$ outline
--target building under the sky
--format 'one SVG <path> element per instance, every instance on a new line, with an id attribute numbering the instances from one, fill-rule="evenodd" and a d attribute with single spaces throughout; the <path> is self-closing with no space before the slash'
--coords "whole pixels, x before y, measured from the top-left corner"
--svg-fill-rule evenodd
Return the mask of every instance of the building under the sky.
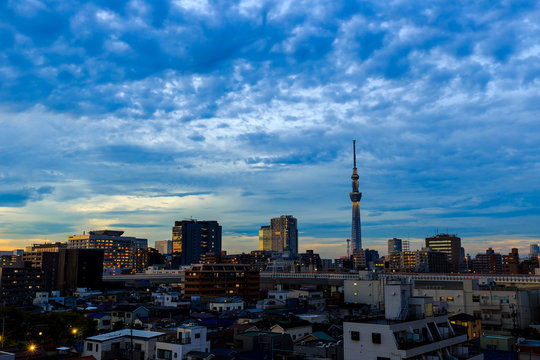
<path id="1" fill-rule="evenodd" d="M 172 230 L 172 266 L 197 264 L 201 260 L 201 256 L 210 253 L 217 255 L 221 255 L 222 241 L 222 228 L 217 221 L 198 221 L 195 219 L 176 221 Z"/>
<path id="2" fill-rule="evenodd" d="M 273 251 L 272 244 L 271 227 L 269 226 L 261 226 L 260 230 L 259 231 L 259 250 L 262 251 Z"/>
<path id="3" fill-rule="evenodd" d="M 283 215 L 280 217 L 271 219 L 271 236 L 272 250 L 280 252 L 289 252 L 293 254 L 298 254 L 298 240 L 297 219 L 290 215 Z"/>
<path id="4" fill-rule="evenodd" d="M 355 140 L 353 140 L 353 158 L 354 162 L 353 173 L 351 177 L 352 181 L 352 191 L 350 194 L 350 198 L 352 202 L 352 229 L 351 240 L 353 247 L 353 251 L 356 250 L 362 249 L 361 231 L 360 208 L 360 202 L 362 195 L 362 193 L 358 191 L 358 180 L 359 178 L 356 165 L 356 161 Z"/>

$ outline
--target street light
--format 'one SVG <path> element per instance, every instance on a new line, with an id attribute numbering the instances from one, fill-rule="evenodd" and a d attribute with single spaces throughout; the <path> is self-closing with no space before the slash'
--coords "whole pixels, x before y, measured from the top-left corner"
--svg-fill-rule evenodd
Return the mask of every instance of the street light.
<path id="1" fill-rule="evenodd" d="M 29 347 L 29 350 L 32 352 L 36 350 L 36 346 L 33 344 L 32 343 Z"/>
<path id="2" fill-rule="evenodd" d="M 77 334 L 78 330 L 79 329 L 73 328 L 72 330 L 72 334 L 75 335 Z"/>

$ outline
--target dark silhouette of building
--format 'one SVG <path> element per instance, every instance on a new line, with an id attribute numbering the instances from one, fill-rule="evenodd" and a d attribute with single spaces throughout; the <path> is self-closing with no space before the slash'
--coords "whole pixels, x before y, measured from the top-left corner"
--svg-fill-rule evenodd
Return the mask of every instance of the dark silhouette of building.
<path id="1" fill-rule="evenodd" d="M 290 215 L 283 215 L 280 217 L 271 219 L 271 237 L 272 249 L 270 250 L 281 252 L 289 252 L 293 254 L 298 254 L 298 236 L 297 219 Z"/>
<path id="2" fill-rule="evenodd" d="M 27 267 L 38 268 L 42 270 L 43 274 L 43 289 L 48 292 L 55 290 L 57 290 L 58 271 L 59 261 L 59 252 L 45 251 L 40 252 L 24 252 L 22 257 L 24 262 L 24 266 Z"/>
<path id="3" fill-rule="evenodd" d="M 150 247 L 146 248 L 147 249 L 141 248 L 137 249 L 135 257 L 135 268 L 136 272 L 141 272 L 150 266 L 155 265 L 161 265 L 165 264 L 165 255 L 161 254 L 158 250 Z"/>
<path id="4" fill-rule="evenodd" d="M 259 271 L 252 269 L 250 265 L 242 264 L 195 264 L 185 271 L 185 276 L 184 295 L 187 297 L 193 296 L 210 297 L 234 297 L 239 296 L 246 300 L 257 300 L 260 296 L 260 284 Z"/>
<path id="5" fill-rule="evenodd" d="M 518 249 L 516 248 L 512 248 L 510 253 L 508 255 L 504 255 L 502 256 L 503 268 L 503 273 L 506 274 L 519 274 L 521 273 L 521 269 Z"/>
<path id="6" fill-rule="evenodd" d="M 402 239 L 396 238 L 391 238 L 393 239 L 388 239 L 388 254 L 390 254 L 393 252 L 399 252 L 403 251 L 402 243 Z"/>
<path id="7" fill-rule="evenodd" d="M 7 306 L 11 304 L 20 306 L 31 304 L 36 292 L 43 291 L 43 275 L 40 268 L 24 267 L 2 267 L 0 270 L 0 302 Z"/>
<path id="8" fill-rule="evenodd" d="M 311 271 L 309 272 L 317 271 L 321 271 L 323 270 L 320 255 L 316 253 L 315 254 L 313 250 L 306 250 L 306 253 L 304 253 L 300 254 L 300 265 L 301 271 Z"/>
<path id="9" fill-rule="evenodd" d="M 492 248 L 488 248 L 485 254 L 477 254 L 472 264 L 474 273 L 483 274 L 502 274 L 502 257 L 500 253 L 495 253 Z"/>
<path id="10" fill-rule="evenodd" d="M 172 229 L 172 266 L 177 267 L 181 265 L 189 265 L 199 263 L 203 254 L 209 253 L 220 254 L 222 246 L 222 228 L 217 221 L 198 221 L 194 219 L 189 220 L 175 221 L 175 225 Z"/>
<path id="11" fill-rule="evenodd" d="M 353 246 L 353 250 L 358 250 L 362 248 L 361 229 L 360 206 L 360 202 L 362 195 L 362 193 L 358 191 L 359 187 L 358 181 L 359 177 L 356 165 L 356 159 L 355 140 L 353 140 L 353 158 L 354 162 L 353 173 L 351 177 L 352 181 L 352 192 L 349 193 L 352 204 L 352 228 L 351 241 Z"/>
<path id="12" fill-rule="evenodd" d="M 460 269 L 460 263 L 462 262 L 461 255 L 461 239 L 455 235 L 441 233 L 431 237 L 426 237 L 426 247 L 430 248 L 434 251 L 438 251 L 447 254 L 448 260 L 451 265 L 451 272 L 457 273 Z"/>
<path id="13" fill-rule="evenodd" d="M 93 288 L 93 289 L 100 288 L 102 284 L 104 252 L 102 249 L 62 249 L 59 251 L 58 272 L 58 289 L 63 292 L 80 287 Z"/>

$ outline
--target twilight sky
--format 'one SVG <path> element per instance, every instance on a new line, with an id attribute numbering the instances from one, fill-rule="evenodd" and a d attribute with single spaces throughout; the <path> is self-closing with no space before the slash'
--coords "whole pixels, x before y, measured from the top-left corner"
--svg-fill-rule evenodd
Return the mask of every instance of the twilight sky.
<path id="1" fill-rule="evenodd" d="M 149 238 L 149 243 L 169 238 L 173 222 L 187 217 L 218 220 L 224 227 L 223 247 L 231 252 L 256 250 L 259 227 L 278 215 L 291 214 L 299 218 L 300 250 L 313 249 L 328 258 L 343 255 L 350 235 L 352 139 L 357 139 L 364 247 L 385 251 L 385 239 L 392 237 L 410 238 L 412 248 L 419 248 L 425 235 L 434 235 L 437 230 L 460 235 L 467 252 L 474 254 L 490 245 L 506 254 L 513 245 L 523 250 L 540 238 L 540 5 L 535 1 L 436 1 L 422 2 L 406 1 L 231 1 L 180 0 L 170 1 L 71 1 L 9 0 L 0 2 L 0 248 L 7 249 L 35 242 L 66 240 L 66 236 L 100 228 L 124 229 L 127 235 Z"/>

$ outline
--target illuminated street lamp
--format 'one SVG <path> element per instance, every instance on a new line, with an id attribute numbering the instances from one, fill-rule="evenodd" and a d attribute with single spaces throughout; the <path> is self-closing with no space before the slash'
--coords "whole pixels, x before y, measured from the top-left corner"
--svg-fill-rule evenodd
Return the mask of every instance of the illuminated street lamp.
<path id="1" fill-rule="evenodd" d="M 28 349 L 32 352 L 36 350 L 36 346 L 33 344 L 31 344 Z"/>
<path id="2" fill-rule="evenodd" d="M 75 335 L 77 334 L 78 330 L 75 328 L 72 329 L 72 334 Z"/>

